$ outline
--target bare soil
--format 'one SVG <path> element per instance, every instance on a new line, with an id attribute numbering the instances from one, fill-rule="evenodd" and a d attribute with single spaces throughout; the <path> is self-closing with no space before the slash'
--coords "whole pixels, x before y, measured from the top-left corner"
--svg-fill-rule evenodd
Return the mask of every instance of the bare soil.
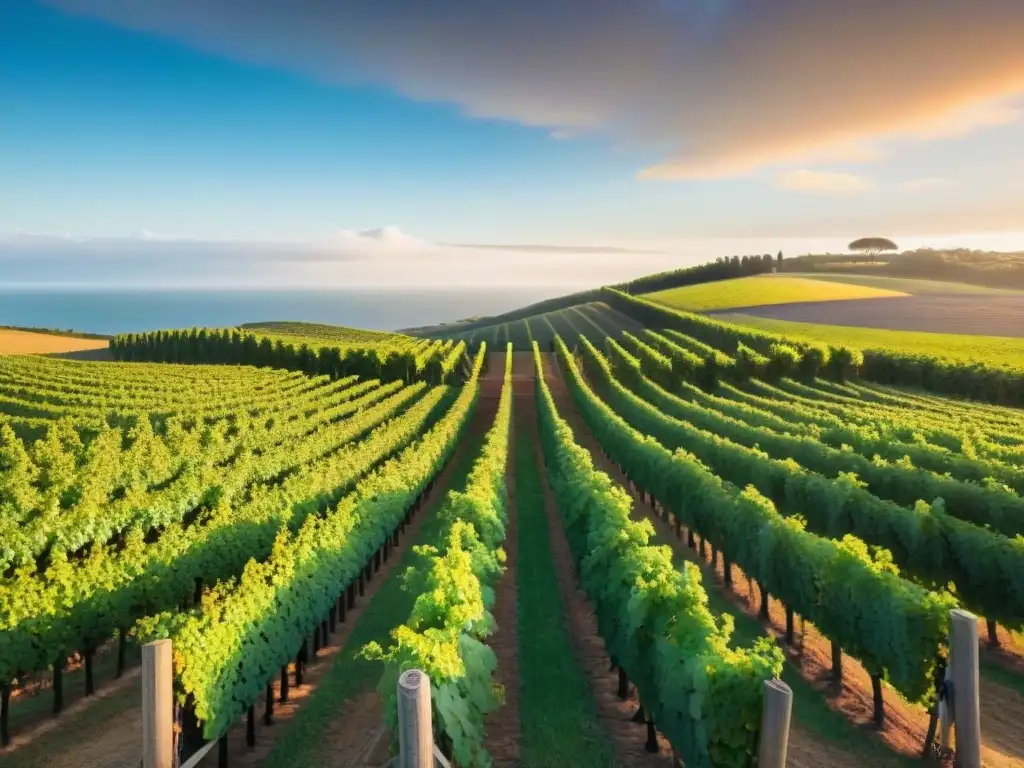
<path id="1" fill-rule="evenodd" d="M 746 307 L 729 311 L 759 317 L 791 321 L 895 330 L 935 332 L 1024 338 L 1024 297 L 1010 296 L 959 294 L 955 295 L 929 295 L 837 301 L 821 301 Z"/>
<path id="2" fill-rule="evenodd" d="M 109 346 L 109 341 L 105 339 L 92 339 L 61 336 L 54 334 L 37 333 L 24 331 L 0 329 L 0 354 L 46 354 L 79 352 L 85 350 L 106 350 Z"/>
<path id="3" fill-rule="evenodd" d="M 141 759 L 142 741 L 141 690 L 139 667 L 128 671 L 119 679 L 97 691 L 93 697 L 80 698 L 69 705 L 59 717 L 49 717 L 30 730 L 14 734 L 11 745 L 0 751 L 0 763 L 6 768 L 41 768 L 81 766 L 85 768 L 137 768 Z"/>
<path id="4" fill-rule="evenodd" d="M 981 650 L 983 659 L 998 665 L 1024 679 L 1024 635 L 1010 632 L 1004 627 L 998 626 L 997 630 L 998 646 L 994 646 L 989 643 L 987 624 L 983 619 L 979 619 L 979 637 L 981 641 Z"/>
<path id="5" fill-rule="evenodd" d="M 12 733 L 12 743 L 0 752 L 0 756 L 12 754 L 16 751 L 24 753 L 29 746 L 55 738 L 54 729 L 59 727 L 63 734 L 68 722 L 101 722 L 104 713 L 112 708 L 125 708 L 136 705 L 140 694 L 137 680 L 139 653 L 137 646 L 131 641 L 126 649 L 125 670 L 121 678 L 116 678 L 117 640 L 111 640 L 96 651 L 94 657 L 95 694 L 89 697 L 85 697 L 84 662 L 78 655 L 68 658 L 63 677 L 64 710 L 57 718 L 52 715 L 52 674 L 29 676 L 20 681 L 20 686 L 11 692 L 10 726 Z M 101 712 L 94 716 L 89 713 L 92 706 L 98 706 Z"/>

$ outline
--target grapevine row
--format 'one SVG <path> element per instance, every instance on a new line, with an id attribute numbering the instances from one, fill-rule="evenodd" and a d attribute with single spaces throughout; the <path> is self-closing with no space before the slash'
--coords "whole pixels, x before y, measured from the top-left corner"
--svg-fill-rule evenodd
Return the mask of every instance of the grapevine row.
<path id="1" fill-rule="evenodd" d="M 269 555 L 275 539 L 284 529 L 297 528 L 345 495 L 357 480 L 420 435 L 449 396 L 444 387 L 434 389 L 400 417 L 377 427 L 365 439 L 306 465 L 279 481 L 252 486 L 232 503 L 214 503 L 189 525 L 180 520 L 166 525 L 154 539 L 148 542 L 140 525 L 131 526 L 118 545 L 95 545 L 86 557 L 73 562 L 57 554 L 43 574 L 36 574 L 33 567 L 22 568 L 0 586 L 0 681 L 7 681 L 27 672 L 40 671 L 77 648 L 88 654 L 118 631 L 122 636 L 138 617 L 170 608 L 191 597 L 199 585 L 237 575 L 248 560 Z M 363 433 L 382 414 L 368 412 L 353 418 Z"/>
<path id="2" fill-rule="evenodd" d="M 994 365 L 972 364 L 889 348 L 861 350 L 844 346 L 832 347 L 720 321 L 706 316 L 677 310 L 613 288 L 603 288 L 602 299 L 613 307 L 655 328 L 675 328 L 736 356 L 742 346 L 757 354 L 771 356 L 773 347 L 788 347 L 796 350 L 803 361 L 809 355 L 829 362 L 824 369 L 840 380 L 858 374 L 867 379 L 884 384 L 918 386 L 938 393 L 972 397 L 1002 404 L 1018 405 L 1024 403 L 1024 376 L 1019 371 Z"/>
<path id="3" fill-rule="evenodd" d="M 345 345 L 341 346 L 309 344 L 307 340 L 278 338 L 235 329 L 189 329 L 118 335 L 111 342 L 111 350 L 117 359 L 137 361 L 182 362 L 243 364 L 299 370 L 311 375 L 328 375 L 335 378 L 348 375 L 387 380 L 409 380 L 427 377 L 433 369 L 427 365 L 434 356 L 443 354 L 441 341 L 422 345 L 394 344 Z M 449 376 L 454 377 L 459 369 L 453 365 Z M 426 378 L 433 383 L 442 382 Z M 454 383 L 453 379 L 443 383 Z"/>
<path id="4" fill-rule="evenodd" d="M 876 680 L 885 679 L 911 701 L 928 701 L 933 694 L 933 669 L 945 652 L 950 610 L 957 603 L 948 595 L 930 592 L 900 577 L 885 551 L 870 552 L 864 543 L 850 534 L 838 540 L 819 537 L 805 530 L 800 520 L 781 516 L 771 501 L 751 486 L 743 490 L 715 475 L 699 458 L 680 449 L 672 453 L 657 440 L 657 435 L 645 436 L 593 394 L 563 345 L 558 350 L 572 391 L 584 418 L 605 450 L 642 489 L 653 494 L 674 517 L 708 540 L 725 558 L 727 573 L 734 562 L 761 585 L 763 595 L 770 594 L 783 601 L 787 608 L 813 623 L 835 646 L 859 659 Z"/>
<path id="5" fill-rule="evenodd" d="M 501 547 L 506 535 L 508 497 L 505 483 L 512 412 L 512 343 L 507 345 L 503 387 L 495 419 L 463 491 L 450 491 L 439 514 L 444 523 L 438 548 L 419 566 L 417 584 L 422 585 L 408 621 L 391 632 L 393 642 L 386 651 L 374 642 L 363 651 L 368 658 L 385 661 L 386 669 L 383 682 L 385 723 L 393 733 L 397 733 L 396 680 L 404 670 L 416 668 L 428 674 L 436 707 L 437 730 L 445 735 L 457 764 L 466 768 L 490 765 L 490 758 L 483 746 L 484 716 L 500 706 L 492 676 L 498 662 L 484 638 L 493 630 L 493 618 L 489 612 L 494 598 L 494 589 L 505 570 Z"/>
<path id="6" fill-rule="evenodd" d="M 803 517 L 809 530 L 828 536 L 852 535 L 889 551 L 902 570 L 925 584 L 939 588 L 954 583 L 959 600 L 970 610 L 1013 627 L 1024 627 L 1024 538 L 1011 539 L 944 514 L 940 505 L 930 507 L 920 501 L 912 510 L 874 497 L 848 474 L 831 479 L 805 471 L 793 462 L 773 459 L 758 449 L 748 448 L 665 415 L 615 380 L 608 363 L 597 349 L 584 345 L 584 360 L 590 377 L 612 408 L 637 430 L 657 440 L 668 449 L 688 451 L 724 479 L 740 487 L 751 485 L 773 501 L 787 517 Z"/>
<path id="7" fill-rule="evenodd" d="M 423 391 L 423 383 L 402 389 L 397 383 L 373 388 L 361 397 L 349 399 L 317 415 L 314 421 L 297 421 L 298 428 L 286 422 L 240 434 L 237 442 L 220 444 L 212 440 L 183 442 L 180 454 L 186 463 L 170 482 L 155 484 L 152 490 L 139 485 L 119 485 L 116 481 L 122 466 L 115 460 L 121 434 L 115 430 L 105 432 L 115 441 L 96 439 L 90 444 L 84 468 L 47 487 L 40 496 L 36 514 L 5 517 L 0 524 L 13 526 L 0 547 L 0 566 L 22 565 L 44 554 L 71 553 L 92 542 L 105 542 L 129 526 L 138 525 L 144 532 L 185 518 L 201 504 L 230 503 L 234 495 L 252 483 L 281 476 L 284 471 L 331 452 L 360 436 L 369 426 L 395 413 Z M 112 448 L 107 454 L 97 452 L 103 445 Z M 354 394 L 364 389 L 360 384 L 349 389 Z M 62 504 L 71 491 L 73 503 Z M 46 466 L 53 481 L 53 463 Z M 346 417 L 358 413 L 360 417 L 349 421 Z"/>
<path id="8" fill-rule="evenodd" d="M 597 616 L 599 629 L 611 656 L 636 685 L 644 709 L 690 766 L 745 766 L 751 764 L 758 741 L 764 681 L 779 676 L 784 660 L 780 649 L 764 637 L 750 649 L 730 648 L 731 623 L 717 621 L 709 610 L 699 568 L 689 562 L 677 570 L 668 547 L 649 544 L 654 532 L 649 522 L 631 521 L 629 496 L 593 466 L 589 452 L 575 443 L 571 429 L 560 416 L 544 377 L 539 350 L 535 347 L 538 375 L 536 381 L 541 440 L 545 461 L 581 582 Z M 559 337 L 555 339 L 561 354 L 568 354 Z"/>
<path id="9" fill-rule="evenodd" d="M 477 360 L 470 380 L 462 390 L 447 414 L 415 443 L 358 483 L 352 492 L 333 504 L 324 516 L 308 516 L 296 532 L 281 530 L 267 559 L 261 562 L 250 560 L 238 581 L 225 581 L 203 595 L 199 610 L 191 613 L 162 613 L 139 622 L 142 638 L 172 637 L 175 651 L 175 671 L 178 693 L 201 723 L 204 738 L 218 739 L 238 716 L 248 709 L 281 668 L 294 658 L 305 639 L 323 622 L 349 588 L 403 523 L 428 484 L 450 457 L 476 403 L 483 350 Z"/>
<path id="10" fill-rule="evenodd" d="M 608 339 L 607 347 L 613 366 L 628 372 L 627 383 L 639 396 L 665 413 L 700 430 L 705 430 L 744 446 L 759 449 L 775 459 L 791 459 L 804 468 L 830 478 L 845 474 L 861 479 L 873 495 L 912 507 L 921 499 L 930 502 L 940 499 L 947 514 L 1012 537 L 1024 532 L 1024 500 L 1013 491 L 993 485 L 984 486 L 943 476 L 914 466 L 905 458 L 889 464 L 878 458 L 870 460 L 854 452 L 832 448 L 811 436 L 786 434 L 757 423 L 755 415 L 749 412 L 743 420 L 726 415 L 713 408 L 677 397 L 642 374 L 634 375 L 636 360 L 612 339 Z"/>

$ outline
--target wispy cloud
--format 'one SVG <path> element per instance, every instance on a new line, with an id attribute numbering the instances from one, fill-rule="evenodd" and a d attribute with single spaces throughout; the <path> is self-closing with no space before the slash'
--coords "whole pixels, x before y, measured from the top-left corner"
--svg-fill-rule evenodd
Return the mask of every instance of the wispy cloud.
<path id="1" fill-rule="evenodd" d="M 322 244 L 329 247 L 342 249 L 350 253 L 361 255 L 399 254 L 413 255 L 427 253 L 437 249 L 435 244 L 407 234 L 396 226 L 387 226 L 363 231 L 340 230 Z"/>
<path id="2" fill-rule="evenodd" d="M 585 131 L 666 149 L 666 158 L 643 173 L 645 178 L 708 178 L 741 175 L 766 165 L 810 165 L 812 159 L 878 155 L 880 141 L 947 138 L 1016 119 L 1007 99 L 1024 93 L 1024 4 L 1018 0 L 919 3 L 906 0 L 865 0 L 855 3 L 814 0 L 728 0 L 688 3 L 635 0 L 552 0 L 542 3 L 481 3 L 476 0 L 440 0 L 416 4 L 401 0 L 298 0 L 289 4 L 234 0 L 48 0 L 58 6 L 171 37 L 231 58 L 292 69 L 335 81 L 385 84 L 412 98 L 454 103 L 471 116 L 512 120 L 554 133 Z"/>
<path id="3" fill-rule="evenodd" d="M 596 254 L 654 254 L 659 252 L 655 249 L 612 246 L 581 246 L 537 244 L 454 244 L 454 247 L 481 250 L 496 250 L 529 253 L 538 253 L 559 254 L 563 253 Z"/>
<path id="4" fill-rule="evenodd" d="M 363 231 L 341 230 L 331 237 L 299 242 L 212 241 L 137 236 L 79 239 L 68 236 L 47 234 L 0 233 L 0 288 L 16 286 L 58 286 L 200 288 L 324 289 L 331 288 L 386 289 L 430 289 L 471 287 L 555 287 L 575 290 L 679 266 L 679 256 L 674 253 L 583 246 L 448 245 L 421 239 L 392 226 Z M 636 254 L 624 260 L 623 253 Z"/>
<path id="5" fill-rule="evenodd" d="M 871 190 L 874 186 L 872 181 L 864 177 L 849 174 L 815 171 L 803 169 L 791 171 L 780 175 L 777 183 L 782 189 L 831 194 L 857 194 Z"/>

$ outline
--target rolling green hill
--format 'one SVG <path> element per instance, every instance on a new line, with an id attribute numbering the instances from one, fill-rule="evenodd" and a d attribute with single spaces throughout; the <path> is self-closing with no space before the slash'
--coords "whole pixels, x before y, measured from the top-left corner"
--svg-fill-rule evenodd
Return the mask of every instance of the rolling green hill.
<path id="1" fill-rule="evenodd" d="M 288 321 L 267 321 L 243 324 L 241 328 L 255 332 L 260 332 L 268 335 L 295 338 L 306 338 L 320 342 L 359 343 L 386 343 L 410 339 L 406 335 L 392 332 L 361 329 L 325 324 Z"/>
<path id="2" fill-rule="evenodd" d="M 581 335 L 598 342 L 608 336 L 617 337 L 622 330 L 634 331 L 643 327 L 640 323 L 613 309 L 603 302 L 588 302 L 492 324 L 485 325 L 445 337 L 464 342 L 472 348 L 485 341 L 494 348 L 511 342 L 516 350 L 525 351 L 532 349 L 532 341 L 536 340 L 545 350 L 549 348 L 556 333 L 566 339 L 574 339 Z"/>
<path id="3" fill-rule="evenodd" d="M 902 292 L 878 287 L 838 282 L 828 282 L 823 279 L 807 279 L 785 275 L 760 275 L 712 282 L 660 291 L 646 295 L 651 300 L 678 309 L 698 312 L 777 304 L 813 301 L 833 301 L 890 297 L 906 295 Z"/>

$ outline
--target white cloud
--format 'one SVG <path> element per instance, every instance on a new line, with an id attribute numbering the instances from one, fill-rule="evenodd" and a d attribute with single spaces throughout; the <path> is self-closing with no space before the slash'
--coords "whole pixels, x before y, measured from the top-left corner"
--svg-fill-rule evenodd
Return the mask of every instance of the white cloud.
<path id="1" fill-rule="evenodd" d="M 833 194 L 857 194 L 871 190 L 874 186 L 872 181 L 864 177 L 849 174 L 804 170 L 796 170 L 781 174 L 778 180 L 778 184 L 782 189 Z"/>
<path id="2" fill-rule="evenodd" d="M 387 226 L 362 231 L 340 230 L 323 244 L 333 247 L 340 248 L 362 255 L 371 255 L 383 253 L 402 253 L 411 254 L 429 252 L 435 247 L 432 243 L 413 236 L 407 235 L 397 226 Z"/>
<path id="3" fill-rule="evenodd" d="M 131 238 L 139 240 L 152 241 L 165 241 L 189 239 L 170 234 L 156 232 L 146 228 L 142 228 L 131 233 Z"/>

